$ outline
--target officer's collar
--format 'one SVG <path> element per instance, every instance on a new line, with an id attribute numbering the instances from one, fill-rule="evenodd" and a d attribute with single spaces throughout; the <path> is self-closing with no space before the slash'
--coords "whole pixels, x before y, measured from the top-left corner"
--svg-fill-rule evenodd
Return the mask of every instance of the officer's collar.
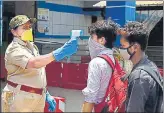
<path id="1" fill-rule="evenodd" d="M 15 37 L 14 37 L 13 41 L 17 42 L 22 45 L 25 46 L 27 46 L 27 43 L 26 43 L 19 38 Z"/>

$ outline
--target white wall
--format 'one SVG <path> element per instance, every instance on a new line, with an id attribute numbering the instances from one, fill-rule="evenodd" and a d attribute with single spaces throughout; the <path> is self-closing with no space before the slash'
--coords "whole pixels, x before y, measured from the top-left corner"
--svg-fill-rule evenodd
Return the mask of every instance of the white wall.
<path id="1" fill-rule="evenodd" d="M 84 30 L 84 36 L 89 36 L 88 32 L 88 28 L 91 24 L 91 16 L 84 15 L 80 14 L 67 13 L 63 12 L 49 11 L 49 22 L 48 20 L 49 32 L 46 34 L 51 35 L 69 35 L 71 30 L 75 29 L 79 29 Z M 83 7 L 84 3 L 83 1 L 71 0 L 48 0 L 45 2 L 52 3 L 65 5 L 74 6 Z M 42 23 L 38 22 L 38 26 Z M 42 24 L 44 24 L 43 22 Z"/>
<path id="2" fill-rule="evenodd" d="M 101 1 L 96 0 L 98 1 L 91 0 L 89 1 L 84 1 L 84 7 L 94 7 L 92 6 L 99 2 Z"/>
<path id="3" fill-rule="evenodd" d="M 84 36 L 89 35 L 87 31 L 88 30 L 88 26 L 92 25 L 91 24 L 91 16 L 86 16 L 79 14 L 67 13 L 59 12 L 51 11 L 49 12 L 50 16 L 49 22 L 50 28 L 50 34 L 55 35 L 69 35 L 70 31 L 73 29 L 80 29 L 84 30 L 84 35 L 86 35 Z"/>

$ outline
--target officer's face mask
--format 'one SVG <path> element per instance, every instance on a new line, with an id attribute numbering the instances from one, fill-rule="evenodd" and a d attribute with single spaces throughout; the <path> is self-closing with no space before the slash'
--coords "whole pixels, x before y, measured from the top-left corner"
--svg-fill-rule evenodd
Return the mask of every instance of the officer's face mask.
<path id="1" fill-rule="evenodd" d="M 130 52 L 129 49 L 133 46 L 135 45 L 131 45 L 127 48 L 120 48 L 119 50 L 122 57 L 126 60 L 131 60 L 133 56 L 134 56 L 136 52 L 134 51 L 135 52 Z"/>
<path id="2" fill-rule="evenodd" d="M 23 41 L 33 41 L 33 38 L 32 29 L 28 29 L 30 30 L 26 30 L 22 33 L 21 38 Z"/>
<path id="3" fill-rule="evenodd" d="M 95 41 L 90 37 L 88 41 L 89 50 L 91 58 L 92 59 L 96 57 L 99 53 L 105 49 L 105 47 L 97 42 Z"/>
<path id="4" fill-rule="evenodd" d="M 24 24 L 15 28 L 15 34 L 16 32 L 15 36 L 20 38 L 21 40 L 26 41 L 33 41 L 32 27 L 32 25 L 28 22 Z"/>

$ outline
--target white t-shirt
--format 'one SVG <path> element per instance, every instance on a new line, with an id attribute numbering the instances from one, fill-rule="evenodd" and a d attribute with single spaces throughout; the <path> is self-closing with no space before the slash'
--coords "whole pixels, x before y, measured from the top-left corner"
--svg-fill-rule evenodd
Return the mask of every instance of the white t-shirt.
<path id="1" fill-rule="evenodd" d="M 103 59 L 99 57 L 95 57 L 97 58 L 92 59 L 90 63 L 89 62 L 88 73 L 87 87 L 86 88 L 82 90 L 83 95 L 85 96 L 85 100 L 86 102 L 98 104 L 99 103 L 103 101 L 101 100 L 103 100 L 106 93 L 106 92 L 109 82 L 110 79 L 112 74 L 112 69 L 108 63 Z M 107 49 L 104 50 L 100 53 L 98 55 L 104 54 L 109 56 L 112 60 L 114 63 L 115 64 L 114 58 L 113 55 L 113 51 L 110 49 L 105 48 Z"/>

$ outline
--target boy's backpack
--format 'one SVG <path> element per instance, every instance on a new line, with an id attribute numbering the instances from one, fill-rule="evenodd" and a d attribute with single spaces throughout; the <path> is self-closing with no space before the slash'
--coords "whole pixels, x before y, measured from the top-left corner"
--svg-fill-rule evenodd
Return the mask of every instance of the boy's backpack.
<path id="1" fill-rule="evenodd" d="M 163 89 L 164 91 L 163 86 L 163 79 L 161 75 L 160 74 L 162 73 L 156 73 L 147 66 L 145 65 L 141 65 L 143 66 L 139 66 L 138 68 L 147 72 L 156 82 L 157 84 L 158 82 L 159 88 L 159 93 L 156 107 L 156 111 L 154 112 L 159 113 L 163 113 L 164 109 L 163 96 Z"/>
<path id="2" fill-rule="evenodd" d="M 125 72 L 121 67 L 117 60 L 115 58 L 115 66 L 114 64 L 110 57 L 109 57 L 106 55 L 101 55 L 97 57 L 100 57 L 106 60 L 111 67 L 113 71 L 111 78 L 109 82 L 109 84 L 107 88 L 106 94 L 103 101 L 99 104 L 96 104 L 94 108 L 95 112 L 125 112 L 125 103 L 127 91 L 127 81 L 124 81 L 124 83 L 121 79 L 125 74 Z"/>

